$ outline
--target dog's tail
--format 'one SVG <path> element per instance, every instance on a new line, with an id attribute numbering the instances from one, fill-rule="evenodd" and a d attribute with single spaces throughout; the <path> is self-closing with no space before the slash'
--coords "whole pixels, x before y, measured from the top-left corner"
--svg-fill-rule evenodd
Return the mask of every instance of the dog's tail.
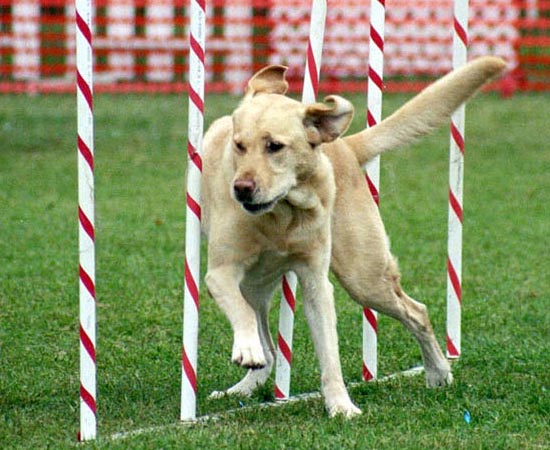
<path id="1" fill-rule="evenodd" d="M 454 111 L 486 83 L 499 75 L 504 71 L 506 64 L 502 59 L 495 57 L 481 57 L 451 72 L 428 87 L 398 110 L 377 125 L 350 136 L 344 137 L 345 141 L 355 153 L 360 165 L 362 165 L 375 156 L 389 150 L 395 149 L 411 143 L 434 130 L 447 122 Z"/>

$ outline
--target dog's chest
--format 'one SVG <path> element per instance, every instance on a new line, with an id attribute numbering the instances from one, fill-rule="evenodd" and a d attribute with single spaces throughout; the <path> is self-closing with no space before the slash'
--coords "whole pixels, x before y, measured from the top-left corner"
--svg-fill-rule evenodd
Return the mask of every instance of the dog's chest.
<path id="1" fill-rule="evenodd" d="M 245 271 L 244 284 L 251 285 L 266 286 L 275 282 L 281 278 L 281 276 L 291 269 L 291 261 L 292 259 L 287 253 L 275 251 L 266 251 L 261 253 L 257 260 Z"/>
<path id="2" fill-rule="evenodd" d="M 255 224 L 256 237 L 262 248 L 264 253 L 279 257 L 287 257 L 288 254 L 298 254 L 307 253 L 313 244 L 317 242 L 320 236 L 324 235 L 327 231 L 327 226 L 328 222 L 324 214 L 319 214 L 318 209 L 304 210 L 300 210 L 293 207 L 282 201 L 272 213 L 267 214 L 258 220 Z"/>

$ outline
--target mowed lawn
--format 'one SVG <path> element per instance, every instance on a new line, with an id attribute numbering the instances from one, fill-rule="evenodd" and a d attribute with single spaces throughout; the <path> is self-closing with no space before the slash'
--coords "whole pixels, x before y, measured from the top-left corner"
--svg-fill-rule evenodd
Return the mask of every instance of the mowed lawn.
<path id="1" fill-rule="evenodd" d="M 184 183 L 186 152 L 186 100 L 184 96 L 96 96 L 96 214 L 98 330 L 98 413 L 100 438 L 91 448 L 171 448 L 322 449 L 350 448 L 533 449 L 550 448 L 550 122 L 550 95 L 518 95 L 506 101 L 495 95 L 480 95 L 467 107 L 463 285 L 463 357 L 453 364 L 455 383 L 447 389 L 427 390 L 422 376 L 360 385 L 349 392 L 364 414 L 354 420 L 328 419 L 321 400 L 300 402 L 273 409 L 241 408 L 273 400 L 273 380 L 250 399 L 228 398 L 210 401 L 209 392 L 231 386 L 244 372 L 230 363 L 231 335 L 228 323 L 201 286 L 198 415 L 212 415 L 238 409 L 211 422 L 184 428 L 175 426 L 179 416 L 185 206 Z M 78 336 L 78 277 L 75 98 L 71 96 L 0 96 L 0 448 L 73 448 L 76 442 L 79 411 Z M 445 330 L 448 133 L 448 128 L 410 148 L 383 157 L 381 207 L 394 253 L 398 256 L 407 292 L 428 305 L 438 338 L 444 345 Z M 346 382 L 361 381 L 361 312 L 340 287 L 336 287 L 341 355 Z M 396 322 L 380 318 L 380 377 L 421 364 L 420 354 L 413 339 Z M 299 301 L 294 336 L 293 394 L 319 390 L 319 371 Z M 206 100 L 207 121 L 231 111 L 239 99 L 214 95 Z M 359 130 L 365 120 L 363 96 L 350 96 L 358 110 L 352 129 Z M 112 434 L 157 426 L 161 429 L 112 441 Z M 407 96 L 386 96 L 385 116 L 405 101 Z M 275 299 L 271 320 L 276 332 L 278 303 Z"/>

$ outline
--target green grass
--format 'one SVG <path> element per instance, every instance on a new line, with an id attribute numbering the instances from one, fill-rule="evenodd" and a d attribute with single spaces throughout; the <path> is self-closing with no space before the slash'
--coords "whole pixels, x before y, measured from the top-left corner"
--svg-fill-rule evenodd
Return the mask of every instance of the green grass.
<path id="1" fill-rule="evenodd" d="M 548 146 L 549 96 L 525 94 L 506 101 L 492 95 L 479 97 L 467 109 L 465 196 L 463 358 L 454 365 L 455 385 L 445 390 L 426 390 L 422 377 L 362 385 L 351 390 L 352 399 L 363 409 L 362 417 L 349 421 L 328 418 L 319 399 L 272 409 L 243 410 L 215 422 L 183 429 L 173 427 L 114 442 L 108 438 L 116 432 L 177 423 L 179 404 L 184 224 L 184 185 L 187 105 L 183 96 L 99 96 L 96 100 L 96 208 L 99 400 L 99 440 L 85 448 L 369 448 L 528 449 L 550 448 L 550 369 L 549 232 L 550 150 Z M 75 104 L 73 96 L 37 97 L 1 96 L 0 105 L 0 443 L 3 448 L 72 448 L 78 428 L 78 281 Z M 382 211 L 395 255 L 399 256 L 404 286 L 411 295 L 428 304 L 437 334 L 443 344 L 445 321 L 448 131 L 444 130 L 413 148 L 385 156 L 382 165 Z M 216 413 L 273 399 L 273 381 L 251 399 L 208 400 L 207 394 L 236 382 L 243 372 L 229 363 L 231 340 L 229 325 L 210 298 L 201 296 L 198 415 Z M 347 382 L 360 381 L 361 310 L 336 288 L 342 363 Z M 392 320 L 380 318 L 380 374 L 388 374 L 420 364 L 420 354 L 410 336 Z M 300 305 L 296 321 L 292 393 L 317 391 L 320 377 Z M 208 121 L 231 110 L 238 100 L 225 95 L 206 99 Z M 352 97 L 358 109 L 354 130 L 364 123 L 363 97 Z M 404 102 L 404 96 L 387 96 L 385 114 Z M 472 415 L 469 425 L 462 417 L 467 409 Z M 276 300 L 271 320 L 277 323 Z"/>

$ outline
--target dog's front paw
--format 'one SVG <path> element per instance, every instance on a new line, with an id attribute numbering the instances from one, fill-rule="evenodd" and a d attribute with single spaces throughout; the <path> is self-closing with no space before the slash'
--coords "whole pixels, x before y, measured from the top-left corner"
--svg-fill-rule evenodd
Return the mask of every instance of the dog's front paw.
<path id="1" fill-rule="evenodd" d="M 247 368 L 253 369 L 257 369 L 265 367 L 267 363 L 262 346 L 258 339 L 238 339 L 236 338 L 233 346 L 232 355 L 232 362 Z"/>
<path id="2" fill-rule="evenodd" d="M 345 418 L 351 418 L 360 414 L 361 414 L 361 410 L 353 404 L 343 383 L 335 380 L 331 382 L 324 382 L 322 388 L 322 392 L 325 399 L 325 406 L 328 413 L 329 417 L 342 416 Z"/>
<path id="3" fill-rule="evenodd" d="M 427 387 L 431 388 L 444 387 L 452 384 L 453 378 L 450 366 L 446 367 L 430 369 L 430 370 L 426 369 L 426 383 Z"/>
<path id="4" fill-rule="evenodd" d="M 330 417 L 342 416 L 347 419 L 360 415 L 363 412 L 351 402 L 348 398 L 347 400 L 336 402 L 330 405 L 327 404 L 327 410 Z"/>

